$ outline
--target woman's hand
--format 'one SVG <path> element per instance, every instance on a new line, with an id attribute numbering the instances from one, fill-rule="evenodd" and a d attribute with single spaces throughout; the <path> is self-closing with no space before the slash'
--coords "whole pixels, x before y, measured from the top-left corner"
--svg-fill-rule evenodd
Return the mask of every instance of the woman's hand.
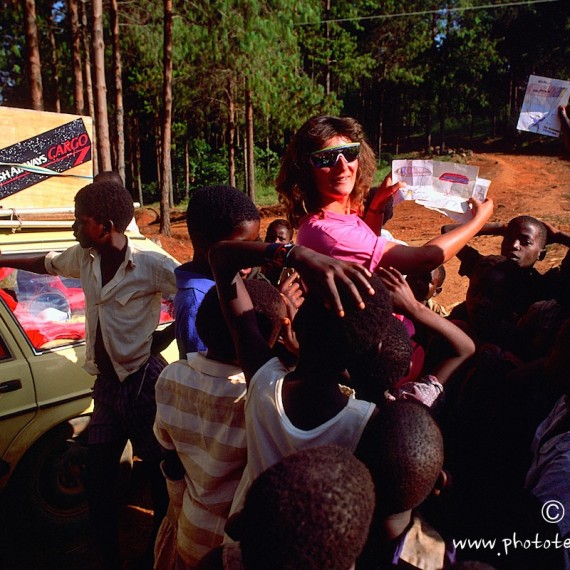
<path id="1" fill-rule="evenodd" d="M 376 215 L 381 214 L 388 199 L 400 189 L 406 186 L 406 184 L 402 182 L 393 183 L 390 173 L 388 174 L 376 191 L 368 208 L 367 213 L 369 212 Z"/>
<path id="2" fill-rule="evenodd" d="M 493 212 L 494 205 L 492 199 L 488 197 L 482 202 L 471 196 L 468 201 L 471 206 L 471 210 L 474 218 L 479 218 L 484 220 L 488 220 L 491 216 Z"/>

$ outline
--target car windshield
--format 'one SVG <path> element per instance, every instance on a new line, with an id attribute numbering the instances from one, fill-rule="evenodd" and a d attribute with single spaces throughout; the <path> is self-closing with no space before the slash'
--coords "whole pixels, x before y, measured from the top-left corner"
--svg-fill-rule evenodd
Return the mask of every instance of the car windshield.
<path id="1" fill-rule="evenodd" d="M 32 273 L 22 270 L 3 268 L 0 272 L 0 296 L 21 326 L 34 349 L 45 349 L 82 342 L 85 337 L 85 300 L 79 279 Z M 163 299 L 160 323 L 167 323 L 173 321 L 173 304 L 171 299 Z"/>

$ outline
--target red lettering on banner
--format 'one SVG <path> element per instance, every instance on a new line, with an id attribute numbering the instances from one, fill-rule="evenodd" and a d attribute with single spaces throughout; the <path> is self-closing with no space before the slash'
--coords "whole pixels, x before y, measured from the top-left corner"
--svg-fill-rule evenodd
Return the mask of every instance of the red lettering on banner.
<path id="1" fill-rule="evenodd" d="M 50 160 L 54 160 L 68 156 L 80 150 L 82 150 L 79 161 L 74 162 L 76 166 L 85 157 L 89 149 L 90 149 L 89 138 L 86 133 L 63 142 L 62 144 L 55 145 L 49 148 L 47 152 L 47 155 Z"/>

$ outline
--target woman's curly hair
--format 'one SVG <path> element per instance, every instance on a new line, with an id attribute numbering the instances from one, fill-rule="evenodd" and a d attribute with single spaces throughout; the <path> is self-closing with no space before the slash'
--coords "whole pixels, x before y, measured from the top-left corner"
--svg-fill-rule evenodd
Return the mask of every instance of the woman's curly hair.
<path id="1" fill-rule="evenodd" d="M 360 144 L 360 156 L 355 185 L 350 196 L 351 208 L 361 214 L 365 197 L 371 185 L 376 166 L 376 160 L 374 152 L 366 140 L 362 126 L 353 118 L 322 115 L 310 118 L 297 132 L 292 139 L 282 160 L 276 184 L 280 202 L 285 205 L 288 219 L 295 228 L 299 228 L 299 221 L 305 214 L 318 212 L 320 205 L 319 195 L 312 175 L 310 157 L 311 153 L 324 147 L 327 141 L 333 137 L 340 136 Z"/>

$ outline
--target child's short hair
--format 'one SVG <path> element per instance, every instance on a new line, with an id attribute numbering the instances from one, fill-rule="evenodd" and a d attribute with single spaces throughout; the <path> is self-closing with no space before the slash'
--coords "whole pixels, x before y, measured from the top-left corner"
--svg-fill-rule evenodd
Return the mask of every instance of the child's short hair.
<path id="1" fill-rule="evenodd" d="M 246 194 L 230 186 L 221 185 L 204 187 L 194 193 L 188 205 L 186 218 L 188 231 L 191 239 L 194 244 L 207 249 L 213 244 L 221 240 L 229 238 L 233 232 L 246 222 L 260 220 L 260 214 L 256 207 Z"/>
<path id="2" fill-rule="evenodd" d="M 293 239 L 294 231 L 293 227 L 288 220 L 284 219 L 276 219 L 271 222 L 267 228 L 266 234 L 265 241 L 270 243 L 274 241 L 276 236 L 277 228 L 282 227 L 286 228 L 286 229 L 289 234 L 289 239 Z"/>
<path id="3" fill-rule="evenodd" d="M 265 471 L 254 481 L 247 494 L 239 525 L 240 534 L 234 538 L 239 539 L 245 568 L 252 570 L 282 569 L 329 570 L 347 570 L 355 561 L 366 541 L 374 507 L 374 487 L 368 470 L 349 450 L 333 445 L 305 449 L 285 458 Z"/>
<path id="4" fill-rule="evenodd" d="M 443 466 L 444 456 L 443 438 L 440 430 L 427 407 L 420 403 L 409 400 L 398 400 L 385 403 L 379 410 L 378 414 L 369 422 L 369 429 L 374 430 L 376 446 L 374 452 L 366 462 L 371 472 L 375 484 L 377 500 L 377 512 L 383 515 L 401 513 L 419 506 L 430 494 L 434 488 Z"/>
<path id="5" fill-rule="evenodd" d="M 339 291 L 346 316 L 339 318 L 335 311 L 325 307 L 321 296 L 313 294 L 309 291 L 293 322 L 293 326 L 299 342 L 301 353 L 306 351 L 326 357 L 328 361 L 342 368 L 346 367 L 349 361 L 371 351 L 377 350 L 379 342 L 384 339 L 387 318 L 392 318 L 392 306 L 390 294 L 378 276 L 374 275 L 368 279 L 375 291 L 375 295 L 369 295 L 364 285 L 356 283 L 366 306 L 360 310 L 351 294 L 343 288 Z"/>
<path id="6" fill-rule="evenodd" d="M 122 178 L 118 172 L 114 171 L 101 171 L 93 178 L 93 182 L 100 182 L 104 181 L 109 182 L 113 182 L 124 186 L 124 182 Z"/>
<path id="7" fill-rule="evenodd" d="M 219 354 L 231 359 L 235 358 L 235 350 L 234 343 L 221 309 L 217 293 L 216 287 L 212 287 L 206 294 L 198 310 L 196 318 L 196 329 L 199 336 L 208 349 L 214 350 Z M 244 284 L 249 294 L 253 304 L 261 334 L 272 347 L 275 343 L 281 329 L 282 321 L 286 314 L 285 306 L 278 290 L 268 282 L 261 280 L 245 280 Z"/>
<path id="8" fill-rule="evenodd" d="M 379 403 L 385 401 L 384 392 L 393 388 L 396 382 L 408 374 L 412 357 L 412 346 L 410 338 L 406 329 L 402 322 L 391 314 L 386 320 L 384 324 L 385 329 L 381 347 L 378 351 L 371 351 L 350 361 L 347 366 L 351 379 L 351 385 L 355 388 L 357 397 L 364 400 Z"/>
<path id="9" fill-rule="evenodd" d="M 117 231 L 124 232 L 134 216 L 134 206 L 132 198 L 127 189 L 123 186 L 114 182 L 103 180 L 104 181 L 95 182 L 80 189 L 75 196 L 75 201 L 76 213 L 94 218 L 99 223 L 104 223 L 112 221 Z"/>

